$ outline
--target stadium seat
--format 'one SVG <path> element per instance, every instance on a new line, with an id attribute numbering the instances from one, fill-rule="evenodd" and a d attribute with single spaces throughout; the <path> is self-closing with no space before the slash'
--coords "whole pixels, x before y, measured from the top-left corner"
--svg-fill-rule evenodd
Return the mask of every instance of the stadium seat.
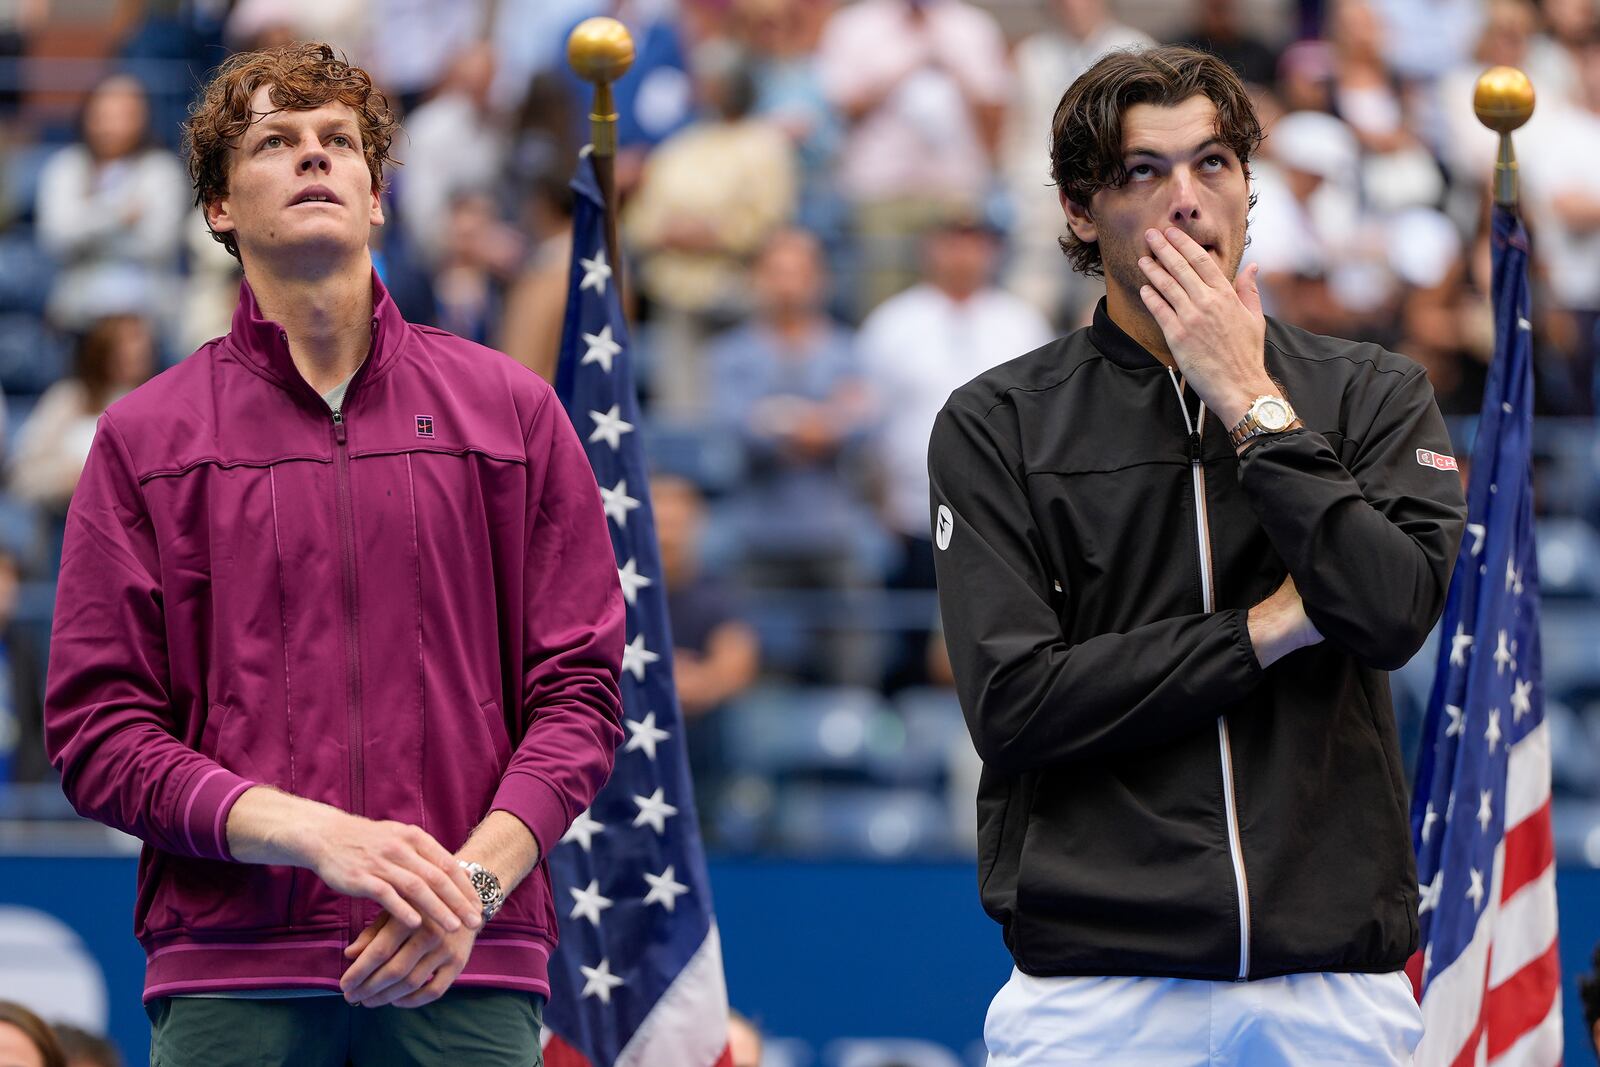
<path id="1" fill-rule="evenodd" d="M 6 393 L 41 393 L 64 374 L 68 360 L 63 340 L 34 315 L 20 313 L 0 314 L 0 388 Z"/>
<path id="2" fill-rule="evenodd" d="M 776 845 L 790 852 L 814 856 L 851 857 L 888 860 L 914 856 L 921 857 L 954 853 L 947 812 L 940 800 L 923 790 L 823 783 L 803 783 L 781 788 L 775 810 Z"/>
<path id="3" fill-rule="evenodd" d="M 18 312 L 38 316 L 43 315 L 50 292 L 55 268 L 54 260 L 24 232 L 14 229 L 0 239 L 0 312 Z"/>
<path id="4" fill-rule="evenodd" d="M 1548 598 L 1578 597 L 1591 599 L 1600 598 L 1600 534 L 1587 522 L 1579 518 L 1562 517 L 1539 519 L 1535 531 L 1541 595 Z"/>
<path id="5" fill-rule="evenodd" d="M 874 690 L 853 687 L 799 688 L 767 686 L 743 695 L 722 718 L 728 765 L 738 771 L 775 777 L 808 777 L 867 781 L 880 766 L 900 756 L 905 750 L 905 728 Z"/>

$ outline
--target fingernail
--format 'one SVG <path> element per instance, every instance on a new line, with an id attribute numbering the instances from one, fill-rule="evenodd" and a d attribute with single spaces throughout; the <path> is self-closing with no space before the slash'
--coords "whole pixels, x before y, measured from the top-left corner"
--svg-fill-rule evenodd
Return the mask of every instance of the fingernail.
<path id="1" fill-rule="evenodd" d="M 1167 228 L 1166 235 L 1169 239 L 1176 239 L 1180 231 L 1175 227 Z"/>
<path id="2" fill-rule="evenodd" d="M 1140 257 L 1138 262 L 1141 267 L 1148 267 L 1154 261 L 1149 257 Z"/>
<path id="3" fill-rule="evenodd" d="M 1161 239 L 1161 235 L 1156 229 L 1151 229 L 1146 232 L 1146 239 L 1152 241 Z"/>

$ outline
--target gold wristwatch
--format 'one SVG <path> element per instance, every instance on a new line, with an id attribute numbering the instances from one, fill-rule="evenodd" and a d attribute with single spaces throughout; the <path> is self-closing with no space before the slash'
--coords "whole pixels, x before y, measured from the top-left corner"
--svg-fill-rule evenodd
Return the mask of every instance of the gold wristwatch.
<path id="1" fill-rule="evenodd" d="M 1294 427 L 1298 421 L 1293 408 L 1284 397 L 1272 395 L 1261 395 L 1254 400 L 1243 417 L 1230 431 L 1230 439 L 1236 449 L 1248 441 L 1260 436 L 1284 432 Z"/>

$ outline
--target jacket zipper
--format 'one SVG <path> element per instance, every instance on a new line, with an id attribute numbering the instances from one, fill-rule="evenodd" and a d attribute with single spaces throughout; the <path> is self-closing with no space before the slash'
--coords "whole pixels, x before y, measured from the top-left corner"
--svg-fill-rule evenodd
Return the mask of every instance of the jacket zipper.
<path id="1" fill-rule="evenodd" d="M 1250 917 L 1247 874 L 1244 862 L 1237 811 L 1230 736 L 1225 716 L 1219 715 L 1216 720 L 1230 853 L 1238 901 L 1240 932 L 1240 954 L 1237 981 L 1248 980 L 1250 958 Z M 1195 504 L 1197 540 L 1204 612 L 1215 611 L 1214 585 L 1202 451 L 1202 434 L 1206 412 L 1204 402 L 1200 406 L 1197 420 L 1190 419 L 1185 401 L 1184 384 L 1173 369 L 1169 367 L 1169 375 L 1175 387 L 1188 434 L 1188 451 Z"/>
<path id="2" fill-rule="evenodd" d="M 332 421 L 336 447 L 336 472 L 338 516 L 341 544 L 345 609 L 345 639 L 347 663 L 347 717 L 350 751 L 349 758 L 352 811 L 364 816 L 363 724 L 360 701 L 361 697 L 354 538 L 346 425 L 341 411 L 332 411 Z M 352 901 L 349 918 L 352 939 L 357 936 L 358 911 Z"/>

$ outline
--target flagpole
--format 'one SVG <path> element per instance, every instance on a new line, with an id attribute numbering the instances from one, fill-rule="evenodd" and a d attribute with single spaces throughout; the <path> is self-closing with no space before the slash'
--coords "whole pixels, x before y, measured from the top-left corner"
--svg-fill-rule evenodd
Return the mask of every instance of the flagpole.
<path id="1" fill-rule="evenodd" d="M 595 95 L 590 115 L 592 156 L 596 175 L 606 207 L 605 220 L 607 255 L 620 292 L 622 285 L 622 262 L 619 252 L 614 165 L 617 148 L 617 114 L 612 85 L 629 70 L 635 59 L 634 43 L 625 25 L 613 17 L 593 17 L 583 21 L 571 32 L 567 47 L 569 64 L 580 78 L 595 85 Z"/>
<path id="2" fill-rule="evenodd" d="M 1535 95 L 1530 81 L 1522 71 L 1508 66 L 1496 66 L 1485 72 L 1477 81 L 1474 94 L 1474 108 L 1479 121 L 1485 126 L 1499 134 L 1499 148 L 1494 180 L 1494 203 L 1514 211 L 1518 205 L 1517 165 L 1510 134 L 1528 121 L 1534 109 Z"/>

